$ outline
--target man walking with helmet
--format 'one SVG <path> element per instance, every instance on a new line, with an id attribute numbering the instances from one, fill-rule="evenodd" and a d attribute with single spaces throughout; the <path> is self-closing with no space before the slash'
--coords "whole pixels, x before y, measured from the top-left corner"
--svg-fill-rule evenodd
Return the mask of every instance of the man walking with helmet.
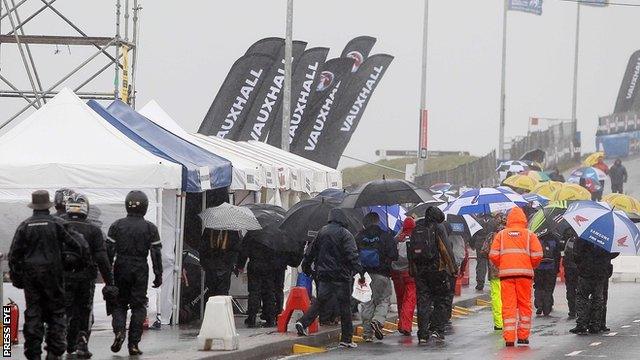
<path id="1" fill-rule="evenodd" d="M 129 327 L 129 334 L 128 347 L 130 355 L 138 355 L 142 354 L 138 346 L 142 336 L 143 324 L 146 314 L 147 299 L 148 271 L 147 258 L 150 253 L 155 277 L 153 283 L 154 288 L 161 287 L 162 281 L 161 240 L 156 226 L 144 219 L 148 206 L 148 197 L 141 191 L 130 191 L 125 200 L 125 205 L 127 212 L 127 217 L 117 220 L 108 230 L 107 249 L 109 260 L 113 263 L 115 257 L 114 270 L 115 285 L 118 289 L 117 302 L 114 307 L 112 323 L 115 339 L 110 349 L 116 353 L 120 351 L 125 339 L 127 309 L 131 308 L 131 317 Z"/>
<path id="2" fill-rule="evenodd" d="M 90 210 L 88 198 L 84 194 L 72 193 L 66 201 L 66 213 L 64 217 L 72 229 L 83 235 L 89 247 L 89 256 L 86 267 L 82 270 L 65 272 L 65 299 L 68 325 L 67 338 L 67 352 L 72 355 L 75 351 L 78 358 L 91 358 L 92 354 L 87 347 L 91 329 L 93 303 L 97 270 L 99 270 L 107 288 L 114 285 L 112 268 L 107 255 L 103 234 L 101 229 L 90 222 L 87 218 Z"/>

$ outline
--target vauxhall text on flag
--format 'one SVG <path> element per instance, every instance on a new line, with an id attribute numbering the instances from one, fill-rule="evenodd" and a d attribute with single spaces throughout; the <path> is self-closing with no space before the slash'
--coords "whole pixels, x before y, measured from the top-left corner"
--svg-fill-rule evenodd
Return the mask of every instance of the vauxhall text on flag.
<path id="1" fill-rule="evenodd" d="M 542 8 L 543 0 L 509 0 L 509 5 L 508 9 L 511 10 L 525 12 L 540 15 L 542 14 Z"/>

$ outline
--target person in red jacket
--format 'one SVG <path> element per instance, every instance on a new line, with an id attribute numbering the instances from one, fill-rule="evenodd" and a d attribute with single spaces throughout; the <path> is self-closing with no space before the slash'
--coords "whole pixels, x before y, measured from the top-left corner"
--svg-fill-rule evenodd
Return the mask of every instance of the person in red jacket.
<path id="1" fill-rule="evenodd" d="M 412 217 L 408 217 L 404 220 L 401 232 L 395 238 L 398 244 L 398 260 L 392 263 L 392 272 L 391 274 L 395 289 L 399 316 L 398 331 L 403 335 L 410 336 L 412 327 L 413 317 L 416 306 L 416 292 L 415 281 L 409 273 L 409 264 L 407 256 L 407 243 L 416 225 L 415 221 Z"/>
<path id="2" fill-rule="evenodd" d="M 502 314 L 503 320 L 503 337 L 507 346 L 514 346 L 517 334 L 518 344 L 528 345 L 531 326 L 532 304 L 532 285 L 534 274 L 534 270 L 541 262 L 543 255 L 543 251 L 539 240 L 535 234 L 527 229 L 527 219 L 522 209 L 514 208 L 509 212 L 505 229 L 497 233 L 492 244 L 489 256 L 491 262 L 498 268 L 501 285 Z"/>

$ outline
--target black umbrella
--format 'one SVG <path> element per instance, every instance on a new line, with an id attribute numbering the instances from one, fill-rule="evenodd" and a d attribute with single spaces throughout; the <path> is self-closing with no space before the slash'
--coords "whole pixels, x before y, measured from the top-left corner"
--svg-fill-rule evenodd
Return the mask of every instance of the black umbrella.
<path id="1" fill-rule="evenodd" d="M 424 218 L 425 214 L 427 208 L 433 206 L 437 206 L 444 203 L 444 201 L 436 200 L 425 203 L 422 203 L 414 206 L 408 209 L 405 214 L 407 216 L 412 216 L 416 218 Z"/>
<path id="2" fill-rule="evenodd" d="M 263 228 L 270 225 L 274 222 L 282 220 L 286 215 L 286 210 L 279 206 L 270 204 L 249 204 L 242 206 L 250 209 L 257 219 L 260 224 Z"/>
<path id="3" fill-rule="evenodd" d="M 537 211 L 532 217 L 529 222 L 529 229 L 535 233 L 539 237 L 551 234 L 557 237 L 561 237 L 566 229 L 570 227 L 568 223 L 563 216 L 566 211 L 566 208 L 560 207 L 546 207 Z"/>
<path id="4" fill-rule="evenodd" d="M 249 243 L 254 242 L 259 243 L 279 253 L 298 253 L 304 250 L 304 243 L 301 242 L 291 237 L 285 232 L 279 228 L 281 221 L 276 221 L 260 230 L 252 231 L 248 231 L 243 240 Z"/>
<path id="5" fill-rule="evenodd" d="M 399 179 L 390 179 L 388 180 L 383 178 L 382 180 L 374 180 L 363 185 L 356 191 L 347 195 L 341 206 L 344 208 L 355 208 L 379 205 L 381 206 L 410 203 L 420 203 L 435 200 L 431 194 L 426 190 L 419 188 L 414 183 Z"/>
<path id="6" fill-rule="evenodd" d="M 301 201 L 292 207 L 287 213 L 287 215 L 280 225 L 280 229 L 286 232 L 292 238 L 303 243 L 314 239 L 320 229 L 327 224 L 330 211 L 340 206 L 340 202 L 332 199 L 320 197 Z M 357 233 L 362 227 L 360 217 L 356 214 L 356 210 L 345 209 L 341 209 L 344 213 L 347 220 L 348 220 L 347 229 L 353 234 Z"/>
<path id="7" fill-rule="evenodd" d="M 541 149 L 534 149 L 522 155 L 519 160 L 536 162 L 542 164 L 544 163 L 546 155 L 545 151 Z"/>
<path id="8" fill-rule="evenodd" d="M 349 194 L 346 190 L 334 188 L 328 188 L 319 193 L 316 197 L 322 197 L 334 199 L 341 201 Z"/>

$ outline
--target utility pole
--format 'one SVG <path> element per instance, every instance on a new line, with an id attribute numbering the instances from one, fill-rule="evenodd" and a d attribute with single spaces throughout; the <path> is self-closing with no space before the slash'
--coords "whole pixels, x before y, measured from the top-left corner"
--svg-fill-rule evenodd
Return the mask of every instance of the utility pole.
<path id="1" fill-rule="evenodd" d="M 505 141 L 504 137 L 505 121 L 505 99 L 506 93 L 505 89 L 506 75 L 506 61 L 507 39 L 508 0 L 504 0 L 503 19 L 503 25 L 502 48 L 502 57 L 501 80 L 500 107 L 499 134 L 499 140 L 498 157 L 500 160 L 504 160 L 504 149 Z"/>
<path id="2" fill-rule="evenodd" d="M 285 54 L 284 58 L 285 62 L 284 87 L 283 92 L 283 110 L 282 114 L 283 118 L 282 125 L 282 133 L 281 146 L 282 150 L 289 151 L 290 147 L 289 141 L 291 108 L 291 94 L 292 72 L 292 33 L 293 11 L 293 0 L 287 0 L 286 28 L 285 47 Z"/>
<path id="3" fill-rule="evenodd" d="M 579 45 L 580 23 L 580 17 L 581 3 L 577 1 L 576 20 L 575 45 L 574 54 L 574 68 L 573 79 L 572 102 L 572 110 L 571 114 L 572 126 L 572 133 L 574 149 L 578 148 L 578 144 L 576 143 L 577 137 L 577 110 L 578 74 L 579 52 Z M 579 152 L 578 154 L 574 154 L 574 156 L 579 156 Z"/>
<path id="4" fill-rule="evenodd" d="M 426 103 L 427 87 L 427 67 L 428 45 L 428 18 L 429 0 L 424 0 L 423 30 L 422 45 L 421 83 L 420 106 L 419 129 L 419 147 L 418 152 L 417 175 L 422 175 L 425 171 L 425 164 L 428 152 L 427 148 L 428 144 L 428 133 L 427 129 L 428 123 Z"/>

